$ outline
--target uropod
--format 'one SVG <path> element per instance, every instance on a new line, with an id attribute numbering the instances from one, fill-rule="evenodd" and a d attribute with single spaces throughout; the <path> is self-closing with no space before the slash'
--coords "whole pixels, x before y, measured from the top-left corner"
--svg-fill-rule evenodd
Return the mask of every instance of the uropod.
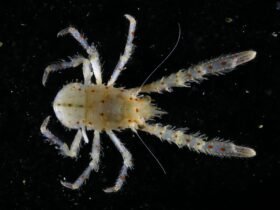
<path id="1" fill-rule="evenodd" d="M 94 44 L 89 45 L 86 38 L 82 35 L 74 27 L 69 27 L 59 32 L 57 36 L 63 36 L 69 34 L 78 41 L 88 54 L 88 58 L 81 56 L 72 57 L 69 62 L 64 61 L 50 65 L 45 70 L 42 81 L 44 86 L 45 85 L 50 72 L 54 72 L 59 70 L 76 67 L 82 64 L 84 83 L 70 83 L 63 87 L 57 94 L 53 103 L 53 107 L 56 117 L 66 128 L 78 130 L 70 147 L 53 134 L 47 127 L 50 119 L 50 115 L 45 119 L 41 126 L 41 131 L 48 141 L 56 146 L 63 155 L 73 158 L 77 157 L 82 140 L 88 143 L 87 131 L 92 131 L 94 134 L 91 153 L 90 154 L 91 160 L 88 166 L 76 180 L 72 183 L 61 181 L 62 185 L 71 189 L 79 189 L 86 179 L 88 179 L 92 170 L 97 172 L 99 168 L 100 153 L 101 149 L 100 138 L 100 133 L 106 133 L 110 138 L 122 156 L 123 160 L 123 164 L 119 174 L 114 185 L 105 189 L 104 192 L 116 192 L 120 190 L 125 182 L 128 171 L 133 167 L 132 155 L 114 132 L 129 128 L 137 134 L 138 130 L 144 131 L 170 143 L 176 144 L 179 148 L 186 147 L 197 152 L 208 154 L 221 157 L 234 157 L 247 158 L 255 156 L 256 152 L 252 148 L 236 145 L 232 142 L 217 138 L 208 141 L 206 136 L 199 133 L 188 133 L 186 129 L 174 129 L 171 125 L 153 124 L 152 120 L 166 113 L 158 108 L 147 94 L 153 92 L 160 93 L 164 91 L 171 91 L 171 88 L 178 87 L 189 87 L 192 82 L 198 83 L 205 79 L 209 75 L 220 75 L 231 71 L 237 66 L 245 63 L 255 58 L 257 52 L 250 50 L 224 56 L 204 62 L 186 69 L 182 69 L 177 72 L 152 83 L 129 89 L 121 88 L 115 86 L 116 81 L 132 54 L 134 47 L 133 42 L 136 26 L 136 20 L 130 15 L 125 15 L 129 23 L 129 27 L 128 36 L 124 52 L 121 56 L 108 82 L 104 83 L 102 80 L 101 66 L 98 52 Z M 94 75 L 95 83 L 91 82 Z"/>

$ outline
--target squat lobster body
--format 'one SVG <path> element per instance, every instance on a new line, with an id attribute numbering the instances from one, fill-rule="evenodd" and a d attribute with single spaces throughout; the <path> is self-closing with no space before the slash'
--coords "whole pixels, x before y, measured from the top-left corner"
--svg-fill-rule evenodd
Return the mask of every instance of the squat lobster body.
<path id="1" fill-rule="evenodd" d="M 43 77 L 43 86 L 46 83 L 49 73 L 60 70 L 78 66 L 83 64 L 83 68 L 84 84 L 80 83 L 71 83 L 63 87 L 58 93 L 53 103 L 54 110 L 57 117 L 64 126 L 68 128 L 77 130 L 76 135 L 70 147 L 50 132 L 47 128 L 50 117 L 47 117 L 41 125 L 41 132 L 51 143 L 56 145 L 63 155 L 74 158 L 77 157 L 82 139 L 87 143 L 89 142 L 86 131 L 94 130 L 94 135 L 92 149 L 90 154 L 91 160 L 88 166 L 74 183 L 62 182 L 63 186 L 72 189 L 78 189 L 85 181 L 89 176 L 92 170 L 98 171 L 99 165 L 101 147 L 100 142 L 100 133 L 105 131 L 123 157 L 123 165 L 119 175 L 114 185 L 104 190 L 106 192 L 115 192 L 121 189 L 126 178 L 127 172 L 133 166 L 132 157 L 130 153 L 117 137 L 114 133 L 114 131 L 130 128 L 134 133 L 140 130 L 154 135 L 170 143 L 174 143 L 179 147 L 187 147 L 192 150 L 216 156 L 227 157 L 241 157 L 246 158 L 255 156 L 256 152 L 250 148 L 236 145 L 228 141 L 216 138 L 209 140 L 198 132 L 190 134 L 186 133 L 186 129 L 175 129 L 170 126 L 163 126 L 160 124 L 152 124 L 151 121 L 156 117 L 160 117 L 164 112 L 157 108 L 151 101 L 150 97 L 140 93 L 144 93 L 169 91 L 174 87 L 187 87 L 193 82 L 199 82 L 205 79 L 207 75 L 218 75 L 223 74 L 232 70 L 237 66 L 254 59 L 256 55 L 256 51 L 246 51 L 221 57 L 199 64 L 188 69 L 183 69 L 159 80 L 136 88 L 128 89 L 114 87 L 115 82 L 120 74 L 123 70 L 133 51 L 133 40 L 135 31 L 136 23 L 135 19 L 129 15 L 125 15 L 130 24 L 127 41 L 124 52 L 115 68 L 111 77 L 106 85 L 102 81 L 101 66 L 97 50 L 93 44 L 89 45 L 85 38 L 76 29 L 72 27 L 67 28 L 58 33 L 59 36 L 70 34 L 79 42 L 89 55 L 88 59 L 81 56 L 74 57 L 68 62 L 62 62 L 51 65 L 46 68 Z M 96 84 L 91 83 L 92 76 L 96 78 Z"/>
<path id="2" fill-rule="evenodd" d="M 137 97 L 133 91 L 128 90 L 111 86 L 99 85 L 85 85 L 78 83 L 70 83 L 60 90 L 55 99 L 53 105 L 56 116 L 61 122 L 65 126 L 72 129 L 78 129 L 82 126 L 87 128 L 87 130 L 95 130 L 100 131 L 115 130 L 127 128 L 134 128 L 144 124 L 149 119 L 161 113 L 156 107 L 152 105 L 149 97 Z"/>

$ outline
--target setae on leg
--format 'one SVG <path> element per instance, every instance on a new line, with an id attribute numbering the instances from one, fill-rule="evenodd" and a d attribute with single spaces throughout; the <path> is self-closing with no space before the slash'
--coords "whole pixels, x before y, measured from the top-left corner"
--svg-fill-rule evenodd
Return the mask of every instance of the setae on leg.
<path id="1" fill-rule="evenodd" d="M 74 139 L 71 145 L 70 150 L 67 144 L 62 142 L 59 138 L 52 134 L 47 128 L 48 122 L 49 122 L 50 116 L 48 116 L 43 122 L 40 129 L 42 134 L 45 136 L 50 143 L 56 145 L 60 150 L 62 155 L 67 156 L 72 158 L 76 158 L 78 154 L 79 151 L 82 138 L 82 132 L 80 129 L 78 130 Z"/>
<path id="2" fill-rule="evenodd" d="M 133 166 L 131 153 L 129 152 L 117 137 L 112 131 L 107 131 L 107 133 L 117 148 L 121 154 L 123 158 L 123 165 L 121 169 L 120 173 L 116 181 L 114 186 L 104 189 L 104 192 L 108 193 L 115 192 L 119 191 L 123 185 L 126 179 L 127 174 L 127 170 Z"/>
<path id="3" fill-rule="evenodd" d="M 97 131 L 95 131 L 94 134 L 93 145 L 91 155 L 92 160 L 91 161 L 88 166 L 79 177 L 78 177 L 74 183 L 72 183 L 61 181 L 61 184 L 65 187 L 74 190 L 79 189 L 84 182 L 88 179 L 90 175 L 92 170 L 98 171 L 99 167 L 99 163 L 100 151 L 101 147 L 100 146 L 100 133 Z"/>
<path id="4" fill-rule="evenodd" d="M 171 91 L 175 87 L 187 87 L 193 82 L 198 83 L 208 78 L 205 76 L 214 75 L 222 75 L 235 69 L 239 65 L 243 64 L 250 61 L 255 58 L 257 52 L 253 51 L 244 51 L 234 54 L 232 54 L 207 61 L 189 68 L 190 69 L 183 69 L 159 80 L 145 85 L 141 87 L 133 88 L 132 90 L 138 93 L 145 93 L 156 92 L 160 93 L 163 91 Z"/>
<path id="5" fill-rule="evenodd" d="M 170 127 L 172 126 L 162 126 L 158 124 L 154 125 L 147 124 L 140 128 L 141 130 L 156 136 L 162 140 L 166 140 L 170 143 L 175 143 L 179 148 L 187 146 L 191 150 L 215 156 L 224 157 L 236 157 L 245 158 L 254 157 L 256 154 L 255 150 L 250 148 L 236 145 L 231 142 L 218 139 L 215 139 L 208 141 L 205 136 L 198 133 L 190 134 L 186 134 L 183 129 L 179 129 L 175 130 Z"/>
<path id="6" fill-rule="evenodd" d="M 132 44 L 135 34 L 136 25 L 136 21 L 132 16 L 128 15 L 125 15 L 125 17 L 129 20 L 130 24 L 129 29 L 128 36 L 124 52 L 124 54 L 120 56 L 120 58 L 116 66 L 108 83 L 108 85 L 113 85 L 117 79 L 121 72 L 124 68 L 125 64 L 127 63 L 133 52 L 134 45 Z"/>

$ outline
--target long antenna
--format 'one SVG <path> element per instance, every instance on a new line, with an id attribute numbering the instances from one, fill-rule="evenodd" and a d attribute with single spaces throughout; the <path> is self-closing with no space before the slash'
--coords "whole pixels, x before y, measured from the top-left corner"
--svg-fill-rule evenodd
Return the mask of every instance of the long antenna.
<path id="1" fill-rule="evenodd" d="M 174 46 L 167 56 L 164 59 L 161 63 L 157 65 L 157 66 L 144 81 L 137 92 L 138 93 L 139 93 L 144 85 L 153 74 L 157 71 L 159 67 L 161 67 L 164 62 L 169 58 L 177 47 L 180 40 L 181 34 L 181 28 L 179 22 L 178 25 L 178 37 L 176 42 Z"/>
<path id="2" fill-rule="evenodd" d="M 133 130 L 138 137 L 139 139 L 143 144 L 146 148 L 156 161 L 162 170 L 165 175 L 166 175 L 166 171 L 163 166 L 153 153 L 145 143 L 138 133 L 137 130 L 133 129 Z"/>

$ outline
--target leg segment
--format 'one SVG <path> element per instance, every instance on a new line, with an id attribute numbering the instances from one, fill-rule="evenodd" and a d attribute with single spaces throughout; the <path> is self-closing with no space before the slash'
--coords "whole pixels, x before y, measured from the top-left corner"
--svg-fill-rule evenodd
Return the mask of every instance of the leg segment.
<path id="1" fill-rule="evenodd" d="M 68 27 L 68 28 L 61 30 L 58 34 L 58 36 L 63 36 L 67 34 L 71 34 L 81 45 L 87 52 L 89 54 L 89 58 L 94 75 L 95 75 L 97 85 L 102 83 L 102 81 L 101 66 L 98 52 L 93 42 L 90 46 L 88 43 L 86 38 L 81 34 L 80 34 L 78 30 L 72 27 Z"/>
<path id="2" fill-rule="evenodd" d="M 91 69 L 91 65 L 89 60 L 87 59 L 85 59 L 83 63 L 83 70 L 84 84 L 87 85 L 91 84 L 91 80 L 93 73 Z"/>
<path id="3" fill-rule="evenodd" d="M 198 133 L 192 134 L 185 134 L 183 129 L 173 130 L 170 125 L 164 127 L 158 124 L 152 125 L 147 124 L 141 128 L 141 130 L 149 133 L 158 137 L 162 140 L 166 140 L 170 143 L 174 143 L 180 148 L 186 146 L 190 149 L 199 152 L 215 156 L 224 157 L 234 157 L 247 158 L 255 156 L 256 152 L 252 149 L 247 147 L 238 146 L 228 141 L 224 141 L 220 139 L 215 139 L 208 141 L 205 136 Z"/>
<path id="4" fill-rule="evenodd" d="M 73 190 L 78 189 L 79 189 L 84 182 L 88 179 L 92 170 L 98 171 L 99 167 L 100 152 L 101 148 L 100 143 L 100 133 L 97 131 L 95 131 L 94 134 L 93 144 L 91 153 L 90 155 L 92 159 L 89 165 L 77 179 L 74 183 L 65 182 L 61 181 L 61 183 L 63 186 Z"/>
<path id="5" fill-rule="evenodd" d="M 72 35 L 73 38 L 76 39 L 87 52 L 90 55 L 94 54 L 97 51 L 94 45 L 90 46 L 87 41 L 87 38 L 79 32 L 76 28 L 72 27 L 69 27 L 64 29 L 59 32 L 58 32 L 57 36 L 64 36 L 68 34 Z"/>
<path id="6" fill-rule="evenodd" d="M 186 70 L 181 70 L 167 77 L 163 77 L 162 79 L 143 86 L 139 88 L 132 88 L 137 92 L 146 92 L 144 93 L 154 92 L 171 91 L 173 87 L 188 87 L 190 83 L 194 82 L 198 83 L 203 80 L 209 75 L 221 75 L 231 71 L 237 66 L 250 61 L 250 60 L 254 59 L 256 55 L 256 51 L 245 51 L 238 53 L 220 57 L 216 59 L 211 60 L 207 62 L 199 64 L 190 68 Z"/>
<path id="7" fill-rule="evenodd" d="M 87 142 L 88 144 L 89 140 L 88 137 L 86 133 L 86 128 L 84 127 L 83 126 L 81 130 L 83 138 L 86 144 Z"/>
<path id="8" fill-rule="evenodd" d="M 104 189 L 104 192 L 108 193 L 115 192 L 119 191 L 123 185 L 126 179 L 128 169 L 133 167 L 131 166 L 133 166 L 131 153 L 130 153 L 120 141 L 117 137 L 112 131 L 108 131 L 107 133 L 117 148 L 121 154 L 124 162 L 121 170 L 117 180 L 116 179 L 115 186 Z"/>
<path id="9" fill-rule="evenodd" d="M 64 155 L 73 158 L 77 157 L 80 148 L 82 137 L 82 131 L 80 130 L 78 130 L 76 135 L 71 145 L 70 150 L 67 144 L 62 142 L 62 141 L 50 132 L 47 128 L 48 123 L 50 118 L 50 116 L 48 116 L 43 122 L 40 129 L 41 129 L 41 133 L 45 136 L 50 143 L 56 145 L 60 150 L 62 155 Z"/>
<path id="10" fill-rule="evenodd" d="M 45 69 L 44 74 L 42 79 L 42 83 L 45 87 L 46 82 L 48 78 L 48 76 L 50 72 L 54 72 L 62 69 L 73 68 L 77 67 L 85 61 L 85 58 L 81 56 L 77 56 L 70 59 L 72 60 L 68 62 L 65 61 L 50 65 Z"/>
<path id="11" fill-rule="evenodd" d="M 130 24 L 129 29 L 128 36 L 124 52 L 124 54 L 120 56 L 119 62 L 117 64 L 110 79 L 108 83 L 108 85 L 113 85 L 117 79 L 121 72 L 124 68 L 125 65 L 128 61 L 132 54 L 134 46 L 132 42 L 133 42 L 136 26 L 136 20 L 131 16 L 126 14 L 125 17 L 129 20 Z"/>

